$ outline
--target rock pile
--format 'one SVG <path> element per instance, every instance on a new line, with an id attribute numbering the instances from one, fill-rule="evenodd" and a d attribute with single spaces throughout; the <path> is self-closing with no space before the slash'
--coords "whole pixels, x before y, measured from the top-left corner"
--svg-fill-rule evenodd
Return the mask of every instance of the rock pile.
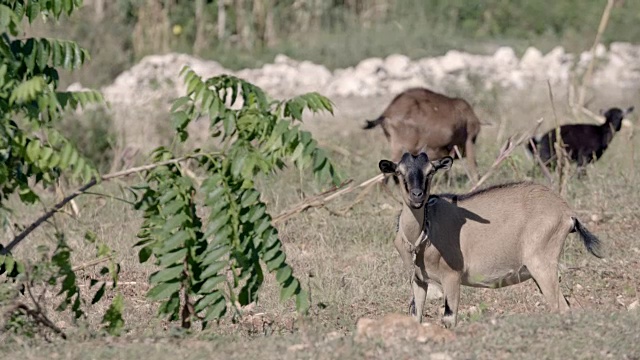
<path id="1" fill-rule="evenodd" d="M 185 88 L 179 74 L 184 65 L 188 65 L 204 78 L 224 73 L 236 75 L 259 86 L 276 98 L 288 97 L 315 90 L 331 98 L 369 97 L 393 95 L 410 87 L 423 86 L 445 93 L 454 88 L 463 91 L 486 90 L 495 88 L 510 89 L 526 89 L 535 83 L 543 84 L 549 81 L 554 85 L 565 85 L 574 74 L 584 73 L 591 59 L 591 52 L 585 52 L 577 56 L 566 52 L 562 47 L 557 47 L 545 54 L 535 48 L 531 47 L 519 58 L 511 47 L 501 47 L 492 55 L 477 55 L 451 50 L 442 56 L 412 60 L 406 56 L 397 54 L 381 58 L 367 58 L 352 67 L 330 71 L 326 67 L 307 61 L 298 61 L 283 55 L 276 56 L 274 63 L 255 69 L 247 69 L 235 72 L 226 69 L 216 62 L 204 60 L 183 54 L 152 55 L 144 58 L 137 64 L 117 77 L 114 82 L 102 89 L 106 99 L 110 102 L 114 120 L 123 133 L 124 144 L 139 144 L 140 137 L 156 132 L 158 124 L 157 117 L 167 115 L 171 100 L 183 95 Z M 595 51 L 596 60 L 592 86 L 614 86 L 618 88 L 636 88 L 640 86 L 640 46 L 627 43 L 612 43 L 608 49 L 601 44 Z M 147 137 L 147 147 L 155 146 L 157 142 Z M 82 85 L 74 84 L 71 88 L 78 89 Z"/>
<path id="2" fill-rule="evenodd" d="M 273 64 L 267 64 L 257 69 L 246 69 L 233 73 L 214 61 L 207 61 L 182 54 L 155 55 L 146 57 L 138 64 L 122 74 L 110 85 L 102 89 L 107 99 L 114 103 L 141 102 L 180 94 L 183 87 L 178 74 L 183 65 L 188 65 L 204 77 L 225 73 L 234 74 L 261 87 L 274 96 L 290 96 L 315 90 L 329 97 L 374 96 L 397 93 L 411 86 L 426 86 L 436 89 L 452 86 L 490 89 L 494 87 L 524 89 L 534 82 L 566 83 L 574 73 L 583 73 L 591 60 L 591 52 L 584 52 L 578 56 L 568 53 L 560 46 L 545 54 L 532 47 L 528 48 L 520 59 L 511 47 L 501 47 L 492 55 L 477 55 L 451 50 L 443 56 L 413 60 L 404 55 L 394 54 L 384 58 L 369 58 L 352 67 L 330 71 L 326 67 L 307 61 L 297 61 L 284 55 L 277 55 Z M 627 43 L 612 43 L 608 49 L 601 44 L 595 51 L 596 65 L 593 80 L 593 86 L 614 84 L 621 87 L 634 88 L 640 86 L 640 46 Z"/>

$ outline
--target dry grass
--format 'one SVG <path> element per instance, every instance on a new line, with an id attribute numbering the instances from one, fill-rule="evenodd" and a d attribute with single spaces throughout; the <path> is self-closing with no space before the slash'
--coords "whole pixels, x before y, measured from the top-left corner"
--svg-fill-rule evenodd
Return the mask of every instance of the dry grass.
<path id="1" fill-rule="evenodd" d="M 244 322 L 234 323 L 225 318 L 216 329 L 186 335 L 175 331 L 172 325 L 155 318 L 156 305 L 145 300 L 146 281 L 154 266 L 137 263 L 137 252 L 131 248 L 141 218 L 123 202 L 89 195 L 79 200 L 82 215 L 77 221 L 61 215 L 56 221 L 66 231 L 75 249 L 74 263 L 80 264 L 91 258 L 93 250 L 82 242 L 83 233 L 90 228 L 116 251 L 123 267 L 120 281 L 132 283 L 121 287 L 126 299 L 125 310 L 126 331 L 122 338 L 101 337 L 96 331 L 105 307 L 92 307 L 88 318 L 73 326 L 67 315 L 49 314 L 67 332 L 73 341 L 47 343 L 6 336 L 0 350 L 26 359 L 39 358 L 45 354 L 51 358 L 204 358 L 411 358 L 432 352 L 445 352 L 457 358 L 606 358 L 639 358 L 637 327 L 640 312 L 630 312 L 624 308 L 640 297 L 640 248 L 638 175 L 630 162 L 632 148 L 628 128 L 623 129 L 601 160 L 589 168 L 586 180 L 570 179 L 566 197 L 605 245 L 607 258 L 601 261 L 589 255 L 573 235 L 569 237 L 562 260 L 562 289 L 576 312 L 568 316 L 549 315 L 544 299 L 532 282 L 495 290 L 463 288 L 456 341 L 442 346 L 401 343 L 388 348 L 376 343 L 355 344 L 351 335 L 357 318 L 364 316 L 377 318 L 389 312 L 406 312 L 411 290 L 392 242 L 399 203 L 379 187 L 343 217 L 333 215 L 325 209 L 311 209 L 278 225 L 290 260 L 304 286 L 311 289 L 313 307 L 309 318 L 297 317 L 292 303 L 280 303 L 274 278 L 268 277 L 260 299 Z M 334 158 L 349 176 L 359 183 L 377 174 L 377 162 L 390 153 L 381 131 L 360 131 L 364 118 L 375 118 L 390 99 L 338 99 L 335 117 L 310 116 L 304 125 L 334 152 Z M 480 117 L 495 124 L 482 129 L 479 141 L 479 170 L 486 170 L 499 151 L 498 133 L 510 134 L 527 129 L 542 116 L 545 120 L 541 132 L 554 124 L 544 83 L 537 89 L 512 96 L 505 94 L 488 99 L 484 94 L 463 94 L 475 104 Z M 300 201 L 304 194 L 290 190 L 301 186 L 305 194 L 318 193 L 323 187 L 312 183 L 310 176 L 289 169 L 277 177 L 260 181 L 273 215 Z M 484 185 L 531 177 L 534 165 L 519 149 Z M 591 107 L 630 106 L 638 97 L 638 92 L 623 92 L 601 91 Z M 50 238 L 51 228 L 43 227 L 17 249 L 18 256 L 30 256 L 35 244 L 54 244 Z M 454 165 L 454 181 L 450 187 L 440 180 L 433 191 L 463 191 L 469 188 L 462 167 Z M 554 93 L 561 122 L 575 121 L 564 104 L 562 90 Z M 430 301 L 426 307 L 426 321 L 439 322 L 441 301 Z M 355 199 L 355 192 L 327 205 L 338 210 Z M 22 208 L 21 224 L 37 216 L 40 209 Z M 125 198 L 114 183 L 98 191 Z M 95 276 L 99 267 L 85 270 Z M 545 182 L 538 170 L 535 181 Z M 295 343 L 304 345 L 286 350 Z"/>

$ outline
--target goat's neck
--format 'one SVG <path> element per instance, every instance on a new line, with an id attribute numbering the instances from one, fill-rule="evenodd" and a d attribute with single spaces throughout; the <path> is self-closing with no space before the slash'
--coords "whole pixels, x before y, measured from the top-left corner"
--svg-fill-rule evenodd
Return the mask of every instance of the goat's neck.
<path id="1" fill-rule="evenodd" d="M 413 243 L 420 235 L 424 227 L 425 216 L 426 208 L 426 204 L 419 209 L 415 209 L 411 207 L 404 203 L 400 219 L 400 229 L 403 233 L 407 240 Z"/>
<path id="2" fill-rule="evenodd" d="M 602 132 L 602 138 L 603 144 L 606 148 L 611 142 L 615 133 L 615 128 L 614 130 L 613 125 L 608 122 L 606 122 L 601 126 Z"/>

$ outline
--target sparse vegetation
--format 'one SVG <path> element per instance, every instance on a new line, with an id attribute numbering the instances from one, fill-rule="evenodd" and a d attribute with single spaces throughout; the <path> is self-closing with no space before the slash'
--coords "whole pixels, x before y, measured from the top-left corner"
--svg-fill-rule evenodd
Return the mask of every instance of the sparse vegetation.
<path id="1" fill-rule="evenodd" d="M 197 54 L 205 58 L 215 60 L 231 70 L 259 66 L 272 60 L 279 52 L 298 60 L 310 60 L 331 68 L 352 66 L 366 57 L 383 57 L 395 52 L 416 58 L 443 54 L 452 48 L 477 53 L 491 53 L 500 45 L 509 45 L 522 52 L 529 46 L 534 46 L 544 52 L 560 44 L 570 52 L 582 51 L 590 46 L 605 2 L 600 0 L 567 0 L 515 1 L 493 0 L 470 3 L 464 0 L 349 0 L 345 1 L 289 0 L 224 1 L 224 16 L 220 17 L 218 0 L 127 0 L 119 1 L 87 0 L 79 15 L 61 19 L 59 24 L 39 24 L 27 29 L 29 34 L 72 38 L 91 51 L 93 61 L 79 71 L 63 76 L 63 84 L 79 81 L 86 86 L 104 85 L 144 55 L 174 51 Z M 640 19 L 640 2 L 616 0 L 608 30 L 602 40 L 605 45 L 613 41 L 636 41 L 640 36 L 640 29 L 635 25 Z M 195 16 L 197 9 L 202 16 Z"/>
<path id="2" fill-rule="evenodd" d="M 252 261 L 243 262 L 242 252 L 223 259 L 247 268 L 234 289 L 222 289 L 229 298 L 241 294 L 228 313 L 201 332 L 199 317 L 191 316 L 192 329 L 172 320 L 188 314 L 203 294 L 200 279 L 188 269 L 202 270 L 198 245 L 208 246 L 201 233 L 189 231 L 189 245 L 159 248 L 173 230 L 139 234 L 149 242 L 131 251 L 141 227 L 158 228 L 167 212 L 157 205 L 164 195 L 175 192 L 182 214 L 180 230 L 192 230 L 195 223 L 214 219 L 215 204 L 193 208 L 221 184 L 214 171 L 239 171 L 244 181 L 229 176 L 233 198 L 249 192 L 256 200 L 233 213 L 240 219 L 254 208 L 262 214 L 262 221 L 323 190 L 311 174 L 290 165 L 274 176 L 246 170 L 234 161 L 261 147 L 255 131 L 284 118 L 258 99 L 267 95 L 224 76 L 210 80 L 240 84 L 249 108 L 228 111 L 247 132 L 228 141 L 243 140 L 219 168 L 213 163 L 191 158 L 188 165 L 168 164 L 137 176 L 96 184 L 89 195 L 76 198 L 80 215 L 69 217 L 61 210 L 29 235 L 29 246 L 17 246 L 11 253 L 20 261 L 4 268 L 11 274 L 18 264 L 41 264 L 39 277 L 31 278 L 0 287 L 0 354 L 23 358 L 206 358 L 418 358 L 434 353 L 455 358 L 638 358 L 638 301 L 640 297 L 640 197 L 638 193 L 638 137 L 624 127 L 600 161 L 587 167 L 588 176 L 578 182 L 571 167 L 563 196 L 589 223 L 589 228 L 604 242 L 605 260 L 588 257 L 579 241 L 570 235 L 561 258 L 561 287 L 575 312 L 568 316 L 549 314 L 542 296 L 532 282 L 497 290 L 463 288 L 457 339 L 445 344 L 402 342 L 387 347 L 380 343 L 353 341 L 355 322 L 362 316 L 377 318 L 389 313 L 405 313 L 410 294 L 409 283 L 392 243 L 399 206 L 395 195 L 377 187 L 360 199 L 357 191 L 273 225 L 289 266 L 278 263 L 283 274 L 270 276 L 257 250 L 252 252 Z M 224 49 L 225 65 L 243 57 L 236 65 L 257 64 L 283 49 L 290 55 L 336 66 L 396 51 L 419 57 L 453 47 L 467 48 L 505 41 L 521 44 L 574 42 L 577 48 L 589 42 L 603 4 L 596 1 L 555 3 L 554 15 L 566 22 L 549 21 L 557 32 L 538 28 L 539 19 L 524 33 L 505 15 L 521 2 L 488 1 L 470 9 L 469 15 L 455 15 L 466 2 L 399 1 L 378 22 L 364 22 L 366 5 L 360 13 L 348 9 L 361 1 L 337 1 L 335 10 L 322 16 L 317 28 L 299 32 L 305 43 L 281 29 L 278 42 L 263 48 L 243 49 L 237 44 L 212 44 L 201 52 Z M 335 165 L 358 183 L 377 174 L 377 161 L 390 155 L 383 133 L 361 131 L 362 120 L 380 114 L 391 97 L 334 99 L 335 116 L 305 114 L 301 127 L 330 152 Z M 486 172 L 507 136 L 531 129 L 537 119 L 544 118 L 543 130 L 555 124 L 546 85 L 521 92 L 500 90 L 457 93 L 475 105 L 479 117 L 492 120 L 494 126 L 484 127 L 477 142 L 479 172 Z M 126 29 L 134 29 L 138 2 L 122 1 L 128 6 L 124 22 L 115 21 L 108 10 L 89 28 L 124 33 L 103 47 L 114 50 L 113 59 L 93 52 L 93 62 L 87 73 L 62 74 L 67 82 L 80 79 L 86 85 L 103 83 L 139 56 Z M 26 183 L 40 198 L 39 207 L 23 203 L 17 193 L 4 199 L 3 245 L 40 216 L 40 210 L 59 202 L 37 185 Z M 178 102 L 170 121 L 181 137 L 189 136 L 186 124 L 200 117 L 220 125 L 200 131 L 230 130 L 234 121 L 206 114 L 206 92 L 224 87 L 204 87 Z M 112 133 L 99 111 L 65 119 L 71 125 L 78 116 L 81 125 L 67 127 L 68 135 L 83 151 L 95 146 L 86 158 L 96 159 L 107 142 L 97 132 Z M 522 148 L 498 166 L 485 185 L 524 179 L 546 182 Z M 214 150 L 221 142 L 208 136 L 187 146 L 169 139 L 165 124 L 157 125 L 145 137 L 162 137 L 167 146 L 155 152 L 156 160 L 196 154 L 196 149 Z M 636 2 L 627 1 L 615 10 L 607 41 L 632 36 Z M 592 108 L 608 108 L 611 104 L 636 105 L 640 90 L 615 92 L 600 88 L 595 90 Z M 30 289 L 53 328 L 17 312 L 6 299 L 32 300 Z M 462 192 L 471 188 L 458 161 L 450 184 L 435 178 L 433 192 Z M 299 314 L 294 301 L 281 302 L 282 289 L 308 295 L 308 313 Z M 181 290 L 155 302 L 146 297 L 151 289 L 178 281 Z M 180 254 L 188 270 L 159 277 L 157 270 L 178 267 L 164 256 Z M 559 122 L 571 122 L 571 112 L 561 99 L 567 94 L 555 94 Z M 436 323 L 442 310 L 439 301 L 427 301 L 426 321 Z M 193 38 L 174 36 L 169 48 L 191 50 Z M 309 105 L 322 97 L 296 99 L 288 113 L 297 118 L 303 104 Z M 250 246 L 251 223 L 233 228 L 246 238 L 233 246 Z M 85 37 L 64 19 L 55 36 L 66 37 L 66 31 Z M 490 14 L 497 25 L 478 31 L 480 14 Z M 96 130 L 96 141 L 77 136 L 82 128 Z M 61 286 L 44 292 L 43 279 L 60 281 Z M 140 184 L 148 196 L 135 198 L 129 190 Z M 286 154 L 294 155 L 300 143 L 311 143 L 306 134 Z M 204 1 L 211 23 L 216 2 Z M 190 20 L 190 6 L 172 14 Z M 513 12 L 514 17 L 536 14 L 537 2 L 525 13 Z M 435 17 L 427 37 L 420 27 L 430 19 Z M 26 122 L 30 112 L 8 114 Z M 51 329 L 58 329 L 68 337 L 66 341 L 54 336 Z M 136 201 L 147 210 L 145 215 L 130 206 Z M 84 22 L 93 9 L 86 6 L 79 21 Z M 143 256 L 160 261 L 139 262 L 140 248 Z M 62 300 L 69 311 L 56 311 Z M 188 2 L 167 1 L 179 8 Z M 163 114 L 148 121 L 169 120 Z M 84 307 L 100 297 L 105 301 Z M 157 318 L 158 310 L 170 319 Z M 254 297 L 257 282 L 261 296 Z M 223 315 L 217 306 L 211 313 Z M 3 273 L 0 281 L 11 280 Z M 55 261 L 46 261 L 55 252 Z"/>

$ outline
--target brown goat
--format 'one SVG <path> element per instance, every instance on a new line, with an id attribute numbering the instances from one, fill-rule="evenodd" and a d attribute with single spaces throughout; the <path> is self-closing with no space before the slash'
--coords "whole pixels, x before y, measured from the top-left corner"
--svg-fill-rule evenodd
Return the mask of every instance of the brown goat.
<path id="1" fill-rule="evenodd" d="M 430 159 L 437 160 L 447 156 L 455 156 L 454 146 L 458 147 L 462 156 L 466 156 L 471 174 L 476 180 L 478 176 L 475 154 L 475 142 L 480 130 L 481 123 L 469 103 L 462 98 L 453 98 L 422 88 L 412 88 L 401 93 L 394 98 L 377 120 L 367 120 L 364 129 L 371 129 L 380 124 L 391 147 L 391 157 L 394 162 L 398 162 L 404 150 L 416 155 L 424 147 Z"/>
<path id="2" fill-rule="evenodd" d="M 410 311 L 420 322 L 422 317 L 429 282 L 442 285 L 445 309 L 443 320 L 447 327 L 455 326 L 457 315 L 461 285 L 474 287 L 495 288 L 516 284 L 530 279 L 534 280 L 545 297 L 550 308 L 557 311 L 568 311 L 569 306 L 560 289 L 558 278 L 558 266 L 564 243 L 569 233 L 577 232 L 588 251 L 599 258 L 600 242 L 578 219 L 575 213 L 562 198 L 544 186 L 530 183 L 514 183 L 497 186 L 462 195 L 430 195 L 431 179 L 437 171 L 449 169 L 453 158 L 447 157 L 432 162 L 425 153 L 421 151 L 417 156 L 407 153 L 403 154 L 399 163 L 381 159 L 379 167 L 382 172 L 397 175 L 404 186 L 401 186 L 404 204 L 399 220 L 398 230 L 394 244 L 406 266 L 412 266 L 413 307 Z"/>

